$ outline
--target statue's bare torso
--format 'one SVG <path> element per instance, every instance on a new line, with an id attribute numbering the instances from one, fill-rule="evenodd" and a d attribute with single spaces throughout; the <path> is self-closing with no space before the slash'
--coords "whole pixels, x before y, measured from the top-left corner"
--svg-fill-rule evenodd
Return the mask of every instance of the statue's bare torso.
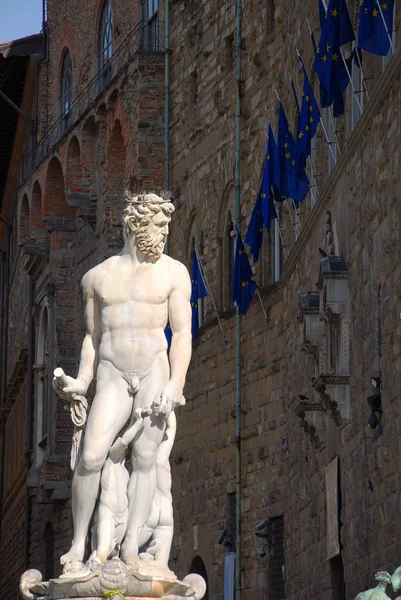
<path id="1" fill-rule="evenodd" d="M 156 264 L 144 264 L 132 266 L 124 256 L 117 256 L 109 259 L 89 272 L 87 276 L 92 282 L 95 306 L 95 321 L 99 319 L 101 337 L 98 353 L 99 366 L 106 360 L 122 373 L 132 370 L 147 371 L 156 360 L 167 360 L 166 352 L 167 344 L 164 332 L 168 318 L 168 300 L 174 278 L 182 272 L 182 265 L 167 256 L 162 256 Z"/>

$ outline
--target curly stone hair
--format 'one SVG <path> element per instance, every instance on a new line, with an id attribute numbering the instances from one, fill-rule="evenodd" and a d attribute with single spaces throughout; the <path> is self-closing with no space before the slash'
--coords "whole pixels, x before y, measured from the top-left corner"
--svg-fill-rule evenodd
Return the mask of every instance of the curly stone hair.
<path id="1" fill-rule="evenodd" d="M 161 211 L 167 216 L 171 216 L 175 209 L 173 205 L 170 201 L 171 193 L 166 191 L 160 192 L 160 196 L 154 192 L 144 192 L 133 196 L 127 189 L 124 194 L 127 204 L 123 212 L 122 222 L 124 238 L 136 232 L 139 227 L 146 227 L 150 222 L 153 217 Z"/>

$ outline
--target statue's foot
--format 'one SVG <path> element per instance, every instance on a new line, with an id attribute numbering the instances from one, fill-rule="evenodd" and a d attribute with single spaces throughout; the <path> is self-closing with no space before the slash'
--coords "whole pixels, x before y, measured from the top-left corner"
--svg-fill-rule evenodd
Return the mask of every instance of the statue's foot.
<path id="1" fill-rule="evenodd" d="M 84 553 L 84 547 L 79 544 L 74 543 L 69 551 L 65 554 L 61 556 L 60 561 L 61 565 L 67 565 L 68 563 L 72 563 L 81 562 L 82 564 Z"/>

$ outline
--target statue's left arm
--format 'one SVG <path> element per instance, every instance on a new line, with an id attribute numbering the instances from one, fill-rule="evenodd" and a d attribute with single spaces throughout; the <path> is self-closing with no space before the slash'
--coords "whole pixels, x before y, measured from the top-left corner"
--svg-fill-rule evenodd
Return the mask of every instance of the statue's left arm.
<path id="1" fill-rule="evenodd" d="M 192 347 L 191 324 L 191 306 L 190 302 L 191 292 L 191 284 L 189 275 L 185 266 L 175 261 L 170 267 L 173 284 L 169 299 L 169 320 L 172 332 L 172 338 L 169 356 L 170 364 L 170 379 L 156 400 L 155 412 L 168 414 L 181 402 L 185 379 L 191 357 Z"/>

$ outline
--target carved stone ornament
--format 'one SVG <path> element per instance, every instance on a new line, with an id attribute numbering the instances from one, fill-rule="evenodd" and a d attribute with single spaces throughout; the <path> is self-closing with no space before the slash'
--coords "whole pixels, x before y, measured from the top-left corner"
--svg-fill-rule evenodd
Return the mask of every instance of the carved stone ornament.
<path id="1" fill-rule="evenodd" d="M 344 420 L 349 420 L 349 375 L 320 375 L 312 384 L 313 389 L 318 393 L 323 406 L 330 416 L 335 422 L 337 426 L 341 426 Z"/>
<path id="2" fill-rule="evenodd" d="M 324 421 L 325 409 L 321 403 L 317 402 L 312 402 L 308 400 L 302 400 L 300 398 L 295 407 L 294 411 L 300 420 L 300 424 L 303 429 L 309 436 L 314 448 L 317 449 L 321 446 L 325 430 L 325 425 Z"/>

